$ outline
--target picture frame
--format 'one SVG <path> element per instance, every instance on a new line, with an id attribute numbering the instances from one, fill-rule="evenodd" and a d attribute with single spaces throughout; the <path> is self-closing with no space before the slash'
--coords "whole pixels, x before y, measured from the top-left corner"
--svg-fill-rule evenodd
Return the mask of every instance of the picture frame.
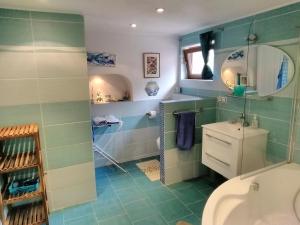
<path id="1" fill-rule="evenodd" d="M 160 76 L 160 53 L 143 53 L 143 58 L 144 78 L 159 78 Z"/>
<path id="2" fill-rule="evenodd" d="M 116 54 L 109 53 L 105 52 L 87 52 L 87 60 L 88 64 L 91 64 L 99 66 L 108 67 L 115 67 L 116 65 Z"/>

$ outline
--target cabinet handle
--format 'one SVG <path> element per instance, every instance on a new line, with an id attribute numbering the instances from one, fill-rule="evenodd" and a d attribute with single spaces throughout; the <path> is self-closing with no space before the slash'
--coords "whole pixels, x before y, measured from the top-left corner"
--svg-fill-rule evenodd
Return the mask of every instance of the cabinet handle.
<path id="1" fill-rule="evenodd" d="M 228 145 L 229 145 L 233 144 L 227 141 L 225 141 L 221 139 L 208 134 L 206 134 L 207 137 L 215 139 Z"/>
<path id="2" fill-rule="evenodd" d="M 230 166 L 230 164 L 219 159 L 206 152 L 207 155 L 217 161 L 227 166 Z"/>

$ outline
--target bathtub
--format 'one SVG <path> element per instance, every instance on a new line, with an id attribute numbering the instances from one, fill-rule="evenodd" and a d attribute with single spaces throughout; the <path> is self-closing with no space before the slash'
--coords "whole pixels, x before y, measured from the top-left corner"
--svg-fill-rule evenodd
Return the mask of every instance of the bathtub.
<path id="1" fill-rule="evenodd" d="M 187 101 L 200 100 L 204 98 L 202 98 L 197 96 L 193 96 L 181 94 L 173 93 L 175 94 L 173 94 L 169 97 L 161 101 L 164 103 L 180 102 Z"/>
<path id="2" fill-rule="evenodd" d="M 292 163 L 290 164 L 284 164 L 271 168 L 243 179 L 239 177 L 234 178 L 224 183 L 215 190 L 209 198 L 205 206 L 202 217 L 202 225 L 300 225 L 300 207 L 300 165 Z"/>

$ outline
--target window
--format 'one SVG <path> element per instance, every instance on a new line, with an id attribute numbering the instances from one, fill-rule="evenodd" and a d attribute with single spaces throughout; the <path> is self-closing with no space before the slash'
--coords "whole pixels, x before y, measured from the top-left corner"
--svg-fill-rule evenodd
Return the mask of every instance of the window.
<path id="1" fill-rule="evenodd" d="M 183 50 L 184 56 L 185 66 L 186 64 L 187 78 L 190 79 L 202 79 L 202 75 L 201 74 L 204 64 L 204 62 L 200 46 L 195 46 L 197 47 L 191 47 Z M 214 63 L 214 51 L 212 47 L 209 52 L 209 56 L 208 65 L 211 69 L 213 73 Z"/>

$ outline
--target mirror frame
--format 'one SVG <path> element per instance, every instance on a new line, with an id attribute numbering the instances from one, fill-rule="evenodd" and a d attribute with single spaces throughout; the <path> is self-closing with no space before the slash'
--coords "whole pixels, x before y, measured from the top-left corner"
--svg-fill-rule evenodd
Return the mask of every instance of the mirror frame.
<path id="1" fill-rule="evenodd" d="M 251 51 L 251 48 L 255 47 L 256 48 L 260 46 L 265 46 L 279 50 L 285 55 L 292 64 L 292 73 L 291 78 L 285 86 L 269 94 L 265 95 L 259 95 L 259 94 L 256 89 L 255 94 L 256 96 L 263 97 L 272 96 L 282 91 L 289 86 L 292 82 L 295 76 L 295 64 L 292 58 L 283 50 L 277 47 L 269 45 L 263 44 L 257 44 L 255 45 L 250 45 L 249 48 Z M 224 63 L 228 60 L 229 56 L 233 55 L 233 53 L 240 52 L 238 51 L 244 50 L 248 51 L 248 46 L 246 46 L 237 49 L 229 53 L 223 61 L 220 72 L 220 77 L 223 84 L 227 89 L 233 90 L 233 88 L 231 88 L 227 85 L 223 79 L 222 75 L 223 71 Z M 247 91 L 245 93 L 245 95 L 247 95 Z M 246 85 L 246 91 L 248 86 L 247 87 Z M 243 56 L 246 57 L 248 56 Z M 249 63 L 248 61 L 247 64 Z M 252 90 L 251 92 L 253 92 Z"/>

